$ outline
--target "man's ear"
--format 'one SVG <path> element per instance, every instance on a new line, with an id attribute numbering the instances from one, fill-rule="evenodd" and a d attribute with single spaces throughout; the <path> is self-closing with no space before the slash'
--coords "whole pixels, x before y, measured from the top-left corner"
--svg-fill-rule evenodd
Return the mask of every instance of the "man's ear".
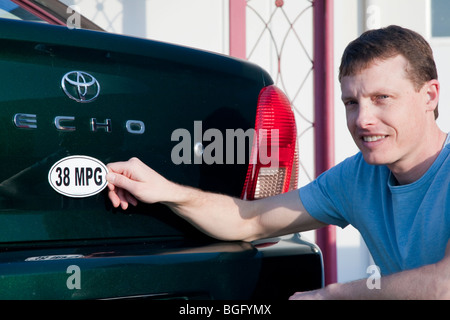
<path id="1" fill-rule="evenodd" d="M 427 111 L 434 111 L 438 105 L 439 101 L 440 89 L 440 84 L 438 80 L 434 79 L 435 80 L 431 80 L 425 84 L 426 94 L 427 102 L 426 100 Z"/>

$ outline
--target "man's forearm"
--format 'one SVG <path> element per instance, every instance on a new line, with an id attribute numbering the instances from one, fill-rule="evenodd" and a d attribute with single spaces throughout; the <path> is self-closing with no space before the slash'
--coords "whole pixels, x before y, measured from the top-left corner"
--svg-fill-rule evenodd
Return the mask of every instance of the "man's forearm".
<path id="1" fill-rule="evenodd" d="M 332 284 L 322 289 L 311 292 L 300 293 L 293 296 L 292 299 L 344 299 L 354 300 L 397 299 L 401 300 L 414 299 L 450 299 L 450 268 L 443 262 L 438 263 L 411 270 L 401 272 L 380 278 L 378 288 L 368 285 L 368 279 L 364 279 L 348 283 L 342 283 Z"/>
<path id="2" fill-rule="evenodd" d="M 183 186 L 175 186 L 178 195 L 177 200 L 171 203 L 166 203 L 173 211 L 187 220 L 204 232 L 216 238 L 223 240 L 238 240 L 251 241 L 263 238 L 269 238 L 309 230 L 316 229 L 325 225 L 311 217 L 304 208 L 299 197 L 297 190 L 271 197 L 253 201 L 247 201 L 218 194 L 205 192 L 197 189 Z"/>
<path id="3" fill-rule="evenodd" d="M 205 192 L 194 188 L 178 185 L 175 188 L 180 198 L 175 202 L 164 202 L 172 211 L 184 218 L 203 232 L 218 239 L 225 240 L 245 240 L 252 235 L 251 224 L 252 216 L 250 207 L 251 203 L 232 197 L 213 193 Z"/>
<path id="4" fill-rule="evenodd" d="M 224 195 L 209 193 L 190 187 L 180 185 L 168 180 L 136 158 L 133 158 L 127 161 L 108 164 L 109 172 L 107 176 L 109 190 L 108 195 L 114 207 L 120 207 L 124 210 L 128 209 L 130 204 L 134 206 L 140 201 L 146 203 L 164 203 L 183 218 L 189 221 L 202 231 L 213 237 L 224 240 L 244 240 L 252 238 L 255 218 L 251 203 Z"/>
<path id="5" fill-rule="evenodd" d="M 108 195 L 114 207 L 120 207 L 125 211 L 130 205 L 137 205 L 138 201 L 146 203 L 164 203 L 177 214 L 190 222 L 203 232 L 218 239 L 225 240 L 241 240 L 248 241 L 314 229 L 325 226 L 308 214 L 302 203 L 297 190 L 254 201 L 247 201 L 220 194 L 211 193 L 190 187 L 177 184 L 168 180 L 136 158 L 133 158 L 125 162 L 108 163 L 109 172 L 107 176 L 108 182 Z"/>
<path id="6" fill-rule="evenodd" d="M 364 279 L 346 284 L 340 284 L 330 285 L 327 289 L 332 296 L 338 299 L 361 299 L 365 300 L 374 299 L 399 299 L 403 300 L 408 299 L 437 299 L 441 298 L 438 278 L 436 275 L 436 265 L 431 265 L 420 268 L 406 271 L 379 278 L 379 287 L 369 286 L 370 279 Z"/>

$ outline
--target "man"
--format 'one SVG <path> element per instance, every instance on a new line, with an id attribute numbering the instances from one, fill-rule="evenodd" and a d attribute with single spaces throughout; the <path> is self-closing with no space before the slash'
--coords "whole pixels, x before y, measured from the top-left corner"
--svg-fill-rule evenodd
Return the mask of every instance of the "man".
<path id="1" fill-rule="evenodd" d="M 440 88 L 432 52 L 427 42 L 415 32 L 396 26 L 367 32 L 351 43 L 344 52 L 340 69 L 342 97 L 346 110 L 348 129 L 361 152 L 337 165 L 300 190 L 256 201 L 246 201 L 178 185 L 167 180 L 136 159 L 109 165 L 109 196 L 114 206 L 126 209 L 129 204 L 136 205 L 138 200 L 149 203 L 160 202 L 166 204 L 176 213 L 206 233 L 218 239 L 248 241 L 319 228 L 331 223 L 342 227 L 352 224 L 360 231 L 382 273 L 381 290 L 369 290 L 365 280 L 344 284 L 333 284 L 317 291 L 294 294 L 293 299 L 322 298 L 326 299 L 417 298 L 450 298 L 450 226 L 450 139 L 436 124 Z"/>

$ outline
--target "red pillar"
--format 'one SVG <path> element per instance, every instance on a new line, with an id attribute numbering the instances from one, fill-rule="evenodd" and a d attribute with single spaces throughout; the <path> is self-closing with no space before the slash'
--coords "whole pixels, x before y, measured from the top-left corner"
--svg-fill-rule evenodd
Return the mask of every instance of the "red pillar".
<path id="1" fill-rule="evenodd" d="M 246 0 L 229 0 L 229 50 L 230 56 L 232 56 L 243 59 L 246 59 Z"/>
<path id="2" fill-rule="evenodd" d="M 334 76 L 333 23 L 333 0 L 314 0 L 313 4 L 314 52 L 314 72 L 315 130 L 315 172 L 317 176 L 334 166 Z M 329 226 L 316 231 L 316 241 L 322 251 L 324 261 L 325 285 L 337 282 L 336 232 L 335 226 Z"/>

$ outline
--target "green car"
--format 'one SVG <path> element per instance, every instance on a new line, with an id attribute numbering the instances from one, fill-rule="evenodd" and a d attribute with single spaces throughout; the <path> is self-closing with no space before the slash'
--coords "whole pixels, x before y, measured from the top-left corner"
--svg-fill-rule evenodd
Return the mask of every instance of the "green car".
<path id="1" fill-rule="evenodd" d="M 43 1 L 1 1 L 0 25 L 0 111 L 0 299 L 268 299 L 286 299 L 295 292 L 316 289 L 323 285 L 322 257 L 319 249 L 296 234 L 252 243 L 218 241 L 203 234 L 162 205 L 139 205 L 126 211 L 113 208 L 105 192 L 107 163 L 137 157 L 171 180 L 194 187 L 252 200 L 296 188 L 297 162 L 295 120 L 286 99 L 263 69 L 248 62 L 220 55 L 154 41 L 29 21 L 36 12 L 21 3 L 38 3 Z M 39 17 L 56 15 L 62 9 L 40 6 Z M 274 149 L 274 139 L 259 134 L 275 129 L 281 139 Z M 268 152 L 265 158 L 257 151 L 262 149 L 280 151 Z"/>

